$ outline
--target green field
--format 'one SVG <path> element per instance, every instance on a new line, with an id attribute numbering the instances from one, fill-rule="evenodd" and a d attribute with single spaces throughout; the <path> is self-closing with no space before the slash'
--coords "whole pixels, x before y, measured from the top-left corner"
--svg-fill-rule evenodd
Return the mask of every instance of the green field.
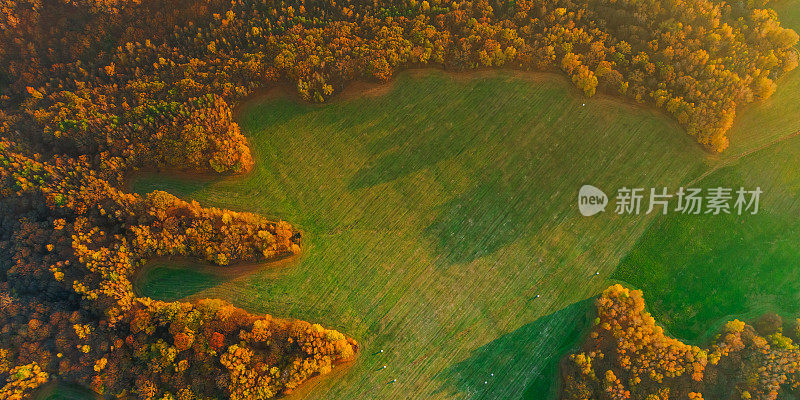
<path id="1" fill-rule="evenodd" d="M 732 152 L 725 155 L 717 170 L 700 181 L 697 186 L 706 187 L 725 186 L 760 186 L 765 193 L 762 197 L 762 212 L 752 218 L 673 216 L 658 218 L 612 276 L 644 290 L 650 308 L 658 320 L 675 336 L 697 343 L 705 343 L 722 323 L 733 318 L 752 319 L 765 312 L 776 312 L 787 318 L 800 318 L 800 247 L 797 240 L 800 235 L 800 167 L 800 137 L 793 137 L 776 144 L 768 144 L 779 138 L 800 132 L 800 70 L 795 70 L 780 82 L 777 93 L 765 102 L 752 105 L 738 119 L 732 130 Z M 800 6 L 796 0 L 780 0 L 774 5 L 785 25 L 800 31 Z"/>
<path id="2" fill-rule="evenodd" d="M 579 338 L 590 302 L 583 302 L 610 284 L 608 277 L 649 226 L 651 218 L 609 215 L 585 219 L 575 209 L 577 189 L 585 182 L 612 189 L 625 185 L 674 186 L 698 176 L 710 161 L 692 139 L 659 113 L 604 98 L 585 100 L 565 80 L 551 75 L 520 76 L 506 71 L 470 80 L 433 72 L 400 75 L 392 90 L 384 96 L 340 101 L 320 107 L 278 98 L 246 108 L 240 121 L 251 139 L 258 165 L 250 175 L 213 182 L 191 182 L 183 178 L 162 177 L 137 181 L 136 191 L 163 189 L 202 203 L 261 213 L 289 220 L 305 231 L 305 253 L 294 265 L 265 270 L 207 287 L 206 276 L 165 276 L 182 270 L 155 267 L 146 277 L 140 292 L 176 298 L 176 282 L 187 281 L 185 295 L 226 298 L 249 310 L 319 322 L 346 332 L 363 344 L 363 355 L 341 378 L 323 382 L 308 398 L 516 398 L 527 392 L 532 399 L 551 389 L 557 358 Z"/>
<path id="3" fill-rule="evenodd" d="M 138 180 L 134 185 L 138 193 L 159 189 L 209 205 L 256 212 L 290 221 L 305 232 L 304 253 L 296 262 L 232 278 L 162 261 L 148 270 L 138 287 L 140 293 L 167 299 L 221 297 L 252 311 L 319 322 L 356 338 L 363 346 L 360 358 L 336 379 L 325 380 L 302 396 L 309 399 L 544 399 L 553 391 L 558 359 L 581 338 L 592 296 L 619 279 L 644 290 L 654 315 L 673 333 L 685 339 L 701 339 L 708 328 L 731 315 L 752 315 L 772 309 L 788 314 L 800 314 L 800 275 L 794 267 L 800 258 L 797 246 L 800 176 L 795 159 L 800 152 L 800 136 L 773 143 L 800 129 L 800 70 L 783 80 L 775 97 L 742 112 L 733 133 L 731 150 L 723 156 L 708 156 L 681 129 L 660 113 L 600 96 L 586 100 L 562 78 L 552 75 L 527 75 L 503 71 L 468 79 L 437 72 L 402 72 L 387 94 L 375 97 L 350 96 L 319 107 L 282 98 L 267 100 L 244 108 L 240 121 L 252 144 L 257 168 L 247 176 L 207 182 L 164 176 Z M 619 216 L 609 212 L 590 218 L 581 217 L 576 208 L 577 189 L 588 182 L 613 195 L 619 187 L 762 186 L 761 214 L 741 217 Z M 777 3 L 794 27 L 799 27 L 798 1 Z"/>

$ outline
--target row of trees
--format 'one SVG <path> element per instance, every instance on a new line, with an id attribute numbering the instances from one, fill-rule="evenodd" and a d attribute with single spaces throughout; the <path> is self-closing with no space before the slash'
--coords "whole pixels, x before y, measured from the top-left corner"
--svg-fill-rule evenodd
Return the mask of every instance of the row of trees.
<path id="1" fill-rule="evenodd" d="M 785 325 L 778 315 L 766 314 L 752 326 L 738 320 L 728 322 L 706 350 L 688 345 L 667 336 L 646 310 L 641 291 L 627 289 L 618 284 L 606 289 L 596 302 L 597 316 L 589 336 L 579 350 L 565 358 L 562 364 L 563 387 L 560 398 L 566 400 L 591 399 L 620 400 L 635 399 L 656 400 L 679 399 L 751 399 L 774 400 L 782 393 L 800 395 L 800 347 L 794 343 L 800 338 L 800 319 Z"/>
<path id="2" fill-rule="evenodd" d="M 739 106 L 772 95 L 777 78 L 798 65 L 796 32 L 781 27 L 776 14 L 761 1 L 733 2 L 702 0 L 639 1 L 561 0 L 503 2 L 482 0 L 452 2 L 404 0 L 366 2 L 276 2 L 272 0 L 178 2 L 167 7 L 158 2 L 34 1 L 4 0 L 5 25 L 16 26 L 0 34 L 0 68 L 5 82 L 1 105 L 6 114 L 6 134 L 17 131 L 38 135 L 43 149 L 98 154 L 97 163 L 141 167 L 149 157 L 167 167 L 186 157 L 192 168 L 199 166 L 220 171 L 240 171 L 252 163 L 244 140 L 229 116 L 230 102 L 277 81 L 289 82 L 308 101 L 324 101 L 352 79 L 388 80 L 397 69 L 413 65 L 440 65 L 457 70 L 505 66 L 527 69 L 563 71 L 589 97 L 602 90 L 654 105 L 676 118 L 700 143 L 717 152 L 728 146 L 726 134 Z"/>

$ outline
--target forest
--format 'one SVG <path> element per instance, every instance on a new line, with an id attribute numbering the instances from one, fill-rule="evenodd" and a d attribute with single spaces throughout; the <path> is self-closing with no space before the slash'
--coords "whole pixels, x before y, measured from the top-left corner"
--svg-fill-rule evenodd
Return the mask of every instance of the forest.
<path id="1" fill-rule="evenodd" d="M 223 267 L 238 262 L 260 262 L 292 256 L 300 251 L 301 233 L 289 224 L 252 214 L 204 207 L 160 191 L 138 196 L 125 190 L 125 181 L 138 170 L 189 170 L 217 174 L 243 173 L 254 165 L 249 145 L 233 117 L 232 107 L 249 95 L 276 85 L 290 86 L 305 101 L 324 102 L 354 80 L 387 81 L 400 69 L 428 65 L 457 70 L 504 67 L 564 73 L 586 97 L 602 92 L 653 106 L 670 115 L 710 152 L 723 152 L 729 143 L 727 133 L 740 106 L 771 96 L 781 76 L 798 66 L 797 33 L 783 27 L 765 1 L 674 0 L 416 1 L 358 1 L 178 0 L 167 5 L 151 0 L 0 0 L 0 344 L 0 398 L 27 399 L 36 388 L 53 381 L 82 383 L 106 397 L 132 395 L 142 399 L 269 398 L 292 391 L 305 380 L 357 355 L 358 343 L 339 332 L 306 322 L 254 315 L 222 301 L 162 302 L 136 296 L 130 279 L 148 260 L 173 255 L 194 257 Z M 733 326 L 746 345 L 738 350 L 720 350 L 718 364 L 711 364 L 713 354 L 671 342 L 665 349 L 656 328 L 638 324 L 642 316 L 616 322 L 614 310 L 608 318 L 626 329 L 596 333 L 603 339 L 637 329 L 657 348 L 674 358 L 667 367 L 650 365 L 652 354 L 624 359 L 598 382 L 592 373 L 571 376 L 575 390 L 606 390 L 618 397 L 632 393 L 628 379 L 676 380 L 702 373 L 707 364 L 750 369 L 727 358 L 764 342 L 750 328 Z M 741 387 L 753 397 L 773 386 Z M 608 292 L 602 298 L 611 308 L 618 297 Z M 705 390 L 690 380 L 694 395 Z"/>
<path id="2" fill-rule="evenodd" d="M 615 285 L 606 290 L 595 302 L 597 314 L 590 332 L 581 348 L 562 362 L 563 385 L 561 400 L 593 399 L 616 400 L 638 399 L 651 400 L 682 399 L 754 399 L 775 400 L 780 395 L 800 395 L 800 347 L 796 344 L 800 338 L 800 318 L 785 323 L 777 314 L 765 314 L 751 325 L 739 320 L 726 322 L 707 349 L 689 345 L 668 336 L 646 310 L 642 292 Z"/>
<path id="3" fill-rule="evenodd" d="M 168 255 L 192 256 L 222 266 L 241 261 L 268 260 L 299 253 L 300 234 L 286 222 L 273 222 L 256 215 L 202 207 L 157 190 L 145 196 L 121 192 L 99 177 L 84 158 L 53 157 L 48 163 L 13 152 L 9 142 L 0 142 L 0 209 L 2 213 L 0 306 L 0 374 L 3 378 L 0 399 L 26 399 L 34 389 L 51 380 L 82 383 L 103 396 L 114 397 L 133 395 L 141 399 L 188 399 L 212 397 L 237 399 L 268 398 L 291 391 L 311 375 L 330 371 L 333 364 L 354 357 L 358 344 L 338 332 L 311 323 L 250 314 L 221 300 L 202 300 L 196 303 L 155 301 L 135 296 L 131 282 L 134 272 L 150 259 Z"/>

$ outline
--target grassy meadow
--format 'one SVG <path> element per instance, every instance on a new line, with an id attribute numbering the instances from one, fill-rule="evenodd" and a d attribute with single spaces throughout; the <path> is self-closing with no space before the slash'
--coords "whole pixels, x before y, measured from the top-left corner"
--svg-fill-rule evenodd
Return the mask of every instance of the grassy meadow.
<path id="1" fill-rule="evenodd" d="M 471 79 L 435 72 L 401 74 L 389 92 L 383 96 L 345 99 L 318 107 L 278 97 L 243 109 L 241 124 L 248 133 L 257 158 L 256 169 L 247 176 L 211 182 L 162 177 L 137 181 L 135 187 L 140 193 L 160 188 L 205 204 L 257 212 L 292 221 L 305 232 L 305 252 L 297 262 L 211 283 L 214 276 L 164 264 L 152 268 L 140 284 L 140 292 L 170 299 L 185 297 L 223 297 L 252 311 L 313 321 L 342 330 L 363 344 L 362 356 L 338 378 L 324 381 L 304 396 L 311 399 L 378 398 L 543 398 L 552 390 L 558 358 L 579 339 L 594 295 L 611 283 L 607 279 L 651 224 L 651 216 L 618 216 L 608 213 L 584 219 L 576 209 L 577 189 L 588 182 L 609 190 L 624 186 L 675 186 L 699 176 L 712 160 L 679 128 L 659 113 L 606 98 L 584 99 L 565 80 L 552 76 L 498 72 Z"/>
<path id="2" fill-rule="evenodd" d="M 304 251 L 298 260 L 236 276 L 163 260 L 151 267 L 137 284 L 138 293 L 164 299 L 222 297 L 250 311 L 303 319 L 341 330 L 362 343 L 362 355 L 333 379 L 322 380 L 293 397 L 309 399 L 546 399 L 554 394 L 558 359 L 581 339 L 594 295 L 617 280 L 642 289 L 656 318 L 673 334 L 692 341 L 704 338 L 709 328 L 732 316 L 752 316 L 769 309 L 800 316 L 800 249 L 797 245 L 800 186 L 797 157 L 800 152 L 800 137 L 787 137 L 800 129 L 800 70 L 783 80 L 773 98 L 742 111 L 733 130 L 731 151 L 721 156 L 708 155 L 670 119 L 654 111 L 602 96 L 586 100 L 561 76 L 503 71 L 464 76 L 433 71 L 401 73 L 385 95 L 348 96 L 324 105 L 305 104 L 278 96 L 244 107 L 239 120 L 250 139 L 256 161 L 256 170 L 245 176 L 209 181 L 163 176 L 140 179 L 134 183 L 135 191 L 165 190 L 203 204 L 260 213 L 289 221 L 304 230 Z M 689 184 L 696 186 L 762 186 L 761 212 L 755 216 L 614 215 L 611 209 L 590 219 L 577 212 L 576 193 L 582 184 L 594 184 L 613 197 L 618 187 L 676 187 Z M 788 25 L 800 28 L 798 0 L 781 0 L 776 4 Z"/>
<path id="3" fill-rule="evenodd" d="M 791 137 L 800 131 L 800 68 L 778 82 L 778 91 L 769 100 L 749 106 L 741 113 L 731 132 L 731 151 L 723 155 L 709 174 L 697 182 L 697 187 L 760 186 L 763 190 L 761 210 L 758 215 L 747 217 L 682 216 L 674 215 L 658 218 L 626 257 L 612 277 L 644 290 L 649 307 L 656 317 L 673 335 L 698 344 L 707 341 L 722 323 L 734 318 L 752 319 L 765 312 L 776 312 L 787 318 L 800 318 L 800 245 L 800 175 L 798 159 L 800 155 L 800 137 Z M 800 3 L 796 0 L 780 0 L 773 4 L 785 26 L 800 31 Z"/>

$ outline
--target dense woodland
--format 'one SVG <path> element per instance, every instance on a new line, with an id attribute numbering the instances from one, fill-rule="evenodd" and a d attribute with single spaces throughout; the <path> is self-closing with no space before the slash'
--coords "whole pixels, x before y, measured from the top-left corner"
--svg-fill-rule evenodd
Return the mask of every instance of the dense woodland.
<path id="1" fill-rule="evenodd" d="M 358 345 L 340 333 L 307 323 L 253 315 L 218 300 L 190 303 L 153 301 L 135 296 L 130 280 L 146 260 L 167 255 L 193 256 L 222 266 L 241 261 L 270 260 L 299 252 L 300 234 L 290 226 L 254 215 L 201 207 L 160 191 L 141 196 L 125 192 L 123 183 L 131 172 L 144 168 L 233 173 L 249 170 L 253 162 L 246 139 L 232 117 L 231 106 L 259 89 L 287 83 L 308 101 L 323 102 L 354 79 L 386 81 L 400 68 L 431 65 L 457 70 L 507 66 L 522 69 L 564 72 L 587 97 L 601 90 L 655 106 L 670 114 L 710 151 L 723 151 L 729 143 L 726 134 L 738 107 L 773 94 L 779 77 L 797 66 L 797 33 L 781 27 L 776 14 L 761 0 L 736 1 L 706 0 L 380 1 L 173 0 L 0 0 L 0 327 L 0 398 L 26 398 L 37 387 L 54 380 L 82 383 L 109 397 L 130 394 L 141 399 L 266 398 L 290 391 L 312 374 L 327 372 L 333 363 L 354 357 Z M 704 354 L 677 344 L 676 364 Z M 576 389 L 595 390 L 596 380 L 574 376 Z M 620 369 L 612 390 L 626 391 L 628 376 Z M 631 359 L 627 368 L 649 369 L 646 357 Z"/>
<path id="2" fill-rule="evenodd" d="M 724 325 L 709 347 L 702 349 L 669 337 L 646 310 L 642 292 L 615 285 L 606 290 L 596 301 L 597 315 L 590 333 L 581 348 L 562 362 L 563 377 L 562 400 L 652 400 L 689 399 L 744 400 L 751 399 L 770 400 L 800 396 L 800 319 L 785 324 L 778 315 L 765 314 L 751 326 L 736 319 Z"/>
<path id="3" fill-rule="evenodd" d="M 290 391 L 313 374 L 329 372 L 333 363 L 352 358 L 357 350 L 355 342 L 336 331 L 301 321 L 278 320 L 267 315 L 253 315 L 220 300 L 204 300 L 194 303 L 155 301 L 134 296 L 131 280 L 135 272 L 146 260 L 165 255 L 191 256 L 224 266 L 233 262 L 272 259 L 298 253 L 299 233 L 285 222 L 271 222 L 255 215 L 202 207 L 157 190 L 145 196 L 121 192 L 99 177 L 85 158 L 55 157 L 46 162 L 16 153 L 8 142 L 0 142 L 0 207 L 2 222 L 0 241 L 0 399 L 27 398 L 37 386 L 52 380 L 81 383 L 106 396 L 134 395 L 141 399 L 170 399 L 221 398 L 242 399 L 267 398 Z"/>
<path id="4" fill-rule="evenodd" d="M 781 27 L 776 14 L 763 0 L 732 1 L 712 0 L 578 0 L 372 1 L 174 0 L 169 5 L 151 0 L 2 0 L 0 17 L 0 77 L 4 135 L 21 135 L 44 153 L 91 154 L 93 165 L 105 171 L 147 165 L 172 166 L 176 160 L 222 172 L 247 169 L 252 162 L 238 126 L 230 120 L 230 104 L 256 90 L 282 81 L 291 85 L 308 101 L 323 101 L 353 79 L 387 81 L 398 68 L 435 64 L 453 70 L 508 66 L 522 69 L 563 71 L 588 97 L 601 90 L 656 106 L 672 116 L 711 151 L 723 151 L 728 145 L 727 134 L 739 106 L 771 96 L 780 76 L 798 66 L 797 33 Z"/>

